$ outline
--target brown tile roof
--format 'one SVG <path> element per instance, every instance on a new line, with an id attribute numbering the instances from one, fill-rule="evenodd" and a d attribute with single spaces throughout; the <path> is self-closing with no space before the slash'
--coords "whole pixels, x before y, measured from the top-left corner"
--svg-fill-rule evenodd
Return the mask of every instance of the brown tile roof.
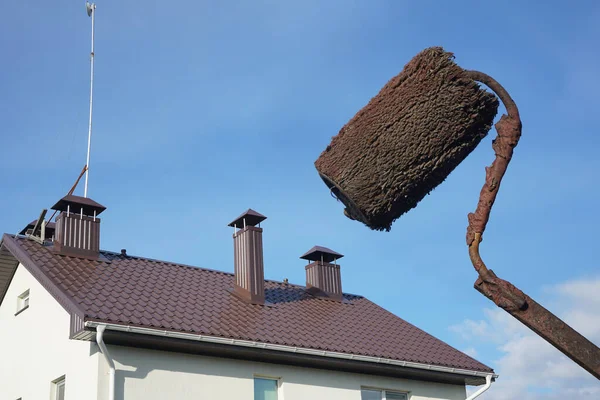
<path id="1" fill-rule="evenodd" d="M 485 372 L 492 372 L 490 368 L 412 325 L 361 296 L 344 294 L 346 302 L 342 303 L 313 297 L 305 292 L 303 286 L 265 281 L 266 299 L 273 307 L 247 304 L 228 292 L 234 285 L 234 274 L 107 252 L 102 253 L 111 263 L 57 255 L 48 248 L 26 239 L 4 236 L 20 248 L 33 262 L 85 315 L 86 320 L 123 324 L 290 346 L 376 357 Z"/>

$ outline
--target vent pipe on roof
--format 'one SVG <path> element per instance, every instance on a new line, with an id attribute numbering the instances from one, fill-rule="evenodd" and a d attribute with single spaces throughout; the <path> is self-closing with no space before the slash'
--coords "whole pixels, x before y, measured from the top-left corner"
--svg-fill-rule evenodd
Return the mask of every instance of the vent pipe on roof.
<path id="1" fill-rule="evenodd" d="M 262 244 L 262 229 L 259 224 L 267 218 L 254 210 L 249 209 L 228 225 L 234 228 L 234 272 L 235 280 L 233 293 L 243 300 L 255 304 L 265 304 L 264 279 L 263 249 Z"/>
<path id="2" fill-rule="evenodd" d="M 56 219 L 55 228 L 54 250 L 60 254 L 85 258 L 98 259 L 100 254 L 100 220 L 97 216 L 107 208 L 88 198 L 72 195 L 66 195 L 51 208 L 60 212 Z"/>
<path id="3" fill-rule="evenodd" d="M 315 246 L 299 258 L 311 261 L 306 267 L 306 290 L 313 295 L 339 301 L 343 300 L 340 266 L 336 263 L 343 255 L 332 250 L 321 246 Z"/>

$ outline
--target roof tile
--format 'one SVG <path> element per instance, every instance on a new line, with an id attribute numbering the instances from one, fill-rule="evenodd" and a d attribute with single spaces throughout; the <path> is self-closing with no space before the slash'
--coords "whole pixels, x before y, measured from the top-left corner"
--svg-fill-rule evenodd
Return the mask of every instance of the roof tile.
<path id="1" fill-rule="evenodd" d="M 32 241 L 15 237 L 16 243 L 34 260 L 42 271 L 84 310 L 86 319 L 157 328 L 206 335 L 378 357 L 487 372 L 492 372 L 490 368 L 412 325 L 361 296 L 344 294 L 345 303 L 313 297 L 301 286 L 265 280 L 265 296 L 272 307 L 245 303 L 229 292 L 235 282 L 232 274 L 106 252 L 101 253 L 112 263 L 82 259 L 54 254 L 51 250 Z"/>

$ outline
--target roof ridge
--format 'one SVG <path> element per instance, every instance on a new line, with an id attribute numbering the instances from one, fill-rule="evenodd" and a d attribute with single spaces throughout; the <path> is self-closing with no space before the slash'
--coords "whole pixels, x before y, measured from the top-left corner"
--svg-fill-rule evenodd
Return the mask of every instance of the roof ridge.
<path id="1" fill-rule="evenodd" d="M 179 267 L 188 268 L 232 276 L 236 276 L 231 272 L 186 264 L 158 259 L 128 254 L 124 255 L 122 253 L 109 250 L 100 249 L 100 253 L 118 257 L 126 257 L 141 260 L 171 265 Z M 265 282 L 276 283 L 276 284 L 292 286 L 300 288 L 306 288 L 305 285 L 275 280 L 273 279 L 264 279 Z M 18 235 L 6 233 L 4 234 L 11 237 L 14 239 L 27 239 L 22 235 Z M 343 292 L 343 295 L 366 298 L 363 295 L 347 292 Z"/>
<path id="2" fill-rule="evenodd" d="M 140 256 L 132 255 L 128 254 L 124 255 L 120 253 L 108 250 L 102 250 L 101 248 L 100 252 L 106 254 L 119 257 L 126 257 L 158 263 L 173 265 L 179 267 L 190 268 L 204 271 L 217 273 L 231 276 L 233 277 L 235 273 L 209 268 L 196 266 L 174 262 Z M 264 279 L 265 283 L 266 282 L 274 283 L 282 285 L 294 286 L 300 288 L 306 288 L 306 286 L 304 285 L 280 281 L 272 279 Z M 364 296 L 352 293 L 343 292 L 344 295 L 359 297 L 364 297 Z"/>
<path id="3" fill-rule="evenodd" d="M 119 257 L 124 257 L 131 258 L 158 263 L 166 264 L 175 266 L 180 267 L 189 268 L 206 271 L 207 272 L 213 272 L 228 275 L 234 276 L 234 273 L 229 272 L 225 271 L 196 266 L 175 262 L 146 257 L 133 255 L 129 254 L 123 255 L 124 254 L 106 250 L 100 250 L 101 253 L 107 254 Z"/>

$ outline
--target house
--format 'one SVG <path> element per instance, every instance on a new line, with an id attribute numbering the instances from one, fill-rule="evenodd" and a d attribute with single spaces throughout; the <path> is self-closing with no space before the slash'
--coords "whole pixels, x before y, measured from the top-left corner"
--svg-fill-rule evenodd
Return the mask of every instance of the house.
<path id="1" fill-rule="evenodd" d="M 344 256 L 324 247 L 315 247 L 301 256 L 306 262 L 306 286 L 263 279 L 262 224 L 266 217 L 250 209 L 232 222 L 234 274 L 129 255 L 125 252 L 100 251 L 101 223 L 99 216 L 106 208 L 89 198 L 67 195 L 52 208 L 58 212 L 55 224 L 33 222 L 18 235 L 4 234 L 0 246 L 0 399 L 15 400 L 197 399 L 276 400 L 337 399 L 360 400 L 389 399 L 432 399 L 465 400 L 467 384 L 487 388 L 496 377 L 493 370 L 387 311 L 362 296 L 343 293 L 339 259 Z"/>

